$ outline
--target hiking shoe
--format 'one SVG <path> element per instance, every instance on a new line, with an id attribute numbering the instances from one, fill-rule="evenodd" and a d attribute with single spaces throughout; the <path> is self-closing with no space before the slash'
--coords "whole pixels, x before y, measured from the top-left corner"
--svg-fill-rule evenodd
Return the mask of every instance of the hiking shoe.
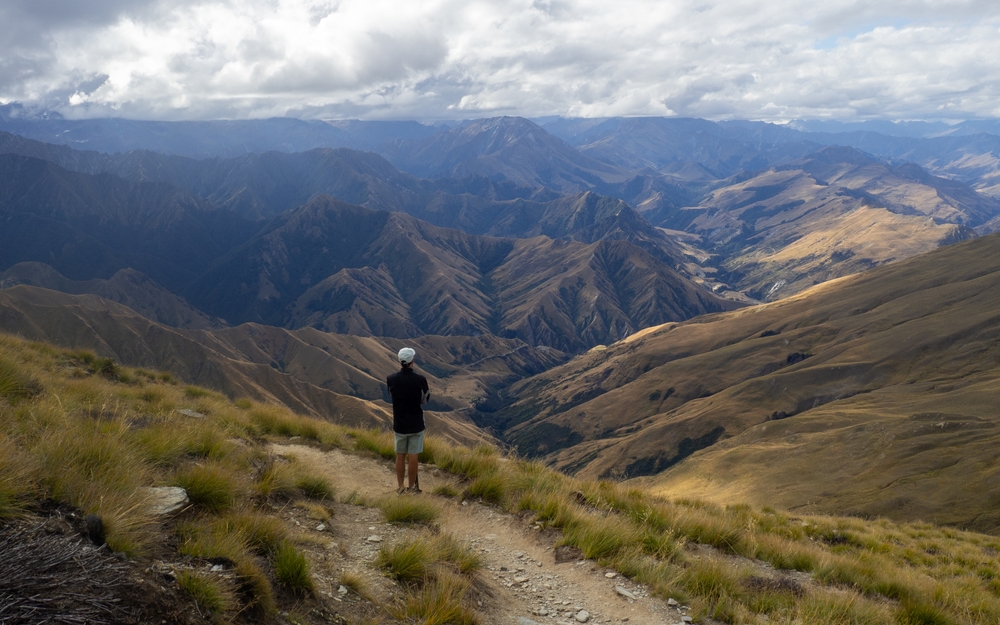
<path id="1" fill-rule="evenodd" d="M 408 488 L 407 490 L 412 493 L 418 493 L 416 494 L 422 493 L 422 491 L 417 484 L 413 486 Z"/>
<path id="2" fill-rule="evenodd" d="M 397 494 L 403 494 L 407 492 L 408 491 L 407 487 L 403 486 L 401 486 L 397 488 Z"/>

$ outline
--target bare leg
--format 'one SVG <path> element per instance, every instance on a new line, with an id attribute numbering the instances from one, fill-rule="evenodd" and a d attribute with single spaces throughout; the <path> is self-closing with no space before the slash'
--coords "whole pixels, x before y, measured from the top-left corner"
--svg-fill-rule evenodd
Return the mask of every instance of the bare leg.
<path id="1" fill-rule="evenodd" d="M 412 488 L 415 484 L 417 479 L 418 463 L 418 454 L 408 454 L 409 466 L 409 474 L 408 485 Z"/>
<path id="2" fill-rule="evenodd" d="M 398 488 L 403 488 L 405 472 L 405 460 L 406 454 L 396 454 L 396 473 L 398 485 Z"/>

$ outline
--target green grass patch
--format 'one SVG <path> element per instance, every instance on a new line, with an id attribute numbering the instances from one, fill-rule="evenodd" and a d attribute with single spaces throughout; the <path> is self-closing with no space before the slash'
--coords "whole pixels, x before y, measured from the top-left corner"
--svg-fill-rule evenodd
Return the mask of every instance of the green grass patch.
<path id="1" fill-rule="evenodd" d="M 250 560 L 244 560 L 237 563 L 234 572 L 238 581 L 238 589 L 237 593 L 243 605 L 242 611 L 252 618 L 262 619 L 274 615 L 276 611 L 276 604 L 272 587 L 266 576 L 258 564 Z"/>
<path id="2" fill-rule="evenodd" d="M 431 562 L 433 553 L 431 542 L 424 536 L 419 538 L 398 542 L 391 546 L 383 545 L 380 549 L 375 561 L 377 567 L 385 571 L 389 577 L 403 583 L 413 583 L 424 580 L 427 573 L 427 567 Z"/>
<path id="3" fill-rule="evenodd" d="M 230 469 L 213 463 L 207 463 L 193 466 L 178 473 L 175 477 L 175 484 L 185 489 L 192 503 L 205 510 L 215 512 L 223 511 L 233 506 L 239 493 L 239 480 Z"/>
<path id="4" fill-rule="evenodd" d="M 276 578 L 281 585 L 290 591 L 300 594 L 310 594 L 314 591 L 315 585 L 309 569 L 308 563 L 304 555 L 289 542 L 285 541 L 278 546 L 273 562 Z"/>
<path id="5" fill-rule="evenodd" d="M 636 544 L 639 539 L 634 530 L 621 523 L 621 520 L 613 516 L 606 517 L 588 518 L 582 519 L 563 528 L 565 543 L 579 548 L 587 559 L 601 560 L 613 557 L 625 547 Z"/>
<path id="6" fill-rule="evenodd" d="M 408 597 L 402 609 L 395 610 L 395 616 L 400 620 L 414 619 L 418 622 L 427 625 L 477 625 L 479 621 L 473 611 L 463 606 L 463 600 L 470 584 L 466 579 L 455 575 L 442 575 L 429 582 Z"/>
<path id="7" fill-rule="evenodd" d="M 15 405 L 21 401 L 30 399 L 41 394 L 44 390 L 40 382 L 26 375 L 15 365 L 5 360 L 0 360 L 0 397 L 10 403 Z"/>
<path id="8" fill-rule="evenodd" d="M 182 590 L 194 601 L 199 614 L 205 617 L 218 619 L 233 608 L 235 600 L 231 591 L 219 580 L 196 572 L 182 571 L 177 575 L 177 581 Z"/>
<path id="9" fill-rule="evenodd" d="M 328 480 L 320 476 L 308 475 L 300 475 L 296 480 L 295 486 L 307 497 L 318 500 L 333 500 L 335 497 L 335 492 Z"/>
<path id="10" fill-rule="evenodd" d="M 445 483 L 437 486 L 433 489 L 432 494 L 449 498 L 459 497 L 460 493 L 455 487 L 450 484 Z"/>
<path id="11" fill-rule="evenodd" d="M 375 429 L 369 430 L 352 430 L 351 434 L 354 440 L 355 449 L 363 451 L 368 451 L 386 459 L 395 459 L 396 455 L 395 448 L 395 440 L 392 432 Z"/>
<path id="12" fill-rule="evenodd" d="M 429 524 L 437 520 L 441 513 L 440 507 L 431 500 L 417 496 L 407 495 L 389 496 L 379 500 L 378 506 L 382 511 L 388 523 L 414 523 Z"/>
<path id="13" fill-rule="evenodd" d="M 507 494 L 507 482 L 504 475 L 499 472 L 493 472 L 476 477 L 466 490 L 468 496 L 481 498 L 486 501 L 497 504 L 503 503 Z"/>

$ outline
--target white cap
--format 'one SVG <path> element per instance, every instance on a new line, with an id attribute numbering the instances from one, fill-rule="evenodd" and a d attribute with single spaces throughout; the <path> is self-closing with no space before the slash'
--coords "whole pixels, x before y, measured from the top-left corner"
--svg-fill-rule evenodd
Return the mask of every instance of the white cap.
<path id="1" fill-rule="evenodd" d="M 398 359 L 401 364 L 408 364 L 412 362 L 415 356 L 415 350 L 408 347 L 403 347 L 398 353 Z"/>

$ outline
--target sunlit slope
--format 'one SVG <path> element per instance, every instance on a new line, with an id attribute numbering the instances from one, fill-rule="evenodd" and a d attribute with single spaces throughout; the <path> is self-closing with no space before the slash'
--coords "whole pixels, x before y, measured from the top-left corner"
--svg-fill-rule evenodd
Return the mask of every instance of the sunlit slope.
<path id="1" fill-rule="evenodd" d="M 474 442 L 486 437 L 460 411 L 483 394 L 483 388 L 542 371 L 564 358 L 558 351 L 534 349 L 517 340 L 487 336 L 474 338 L 429 336 L 407 340 L 327 334 L 310 328 L 293 331 L 253 323 L 212 331 L 186 331 L 152 322 L 127 307 L 93 295 L 70 295 L 35 287 L 19 286 L 0 291 L 0 329 L 33 340 L 43 340 L 68 348 L 92 350 L 100 356 L 113 358 L 122 364 L 166 370 L 185 382 L 209 386 L 234 397 L 245 396 L 260 400 L 281 403 L 301 413 L 349 425 L 367 427 L 389 423 L 392 414 L 384 398 L 384 378 L 397 369 L 393 354 L 406 343 L 418 349 L 418 368 L 429 377 L 433 392 L 430 419 L 441 435 L 452 440 Z"/>
<path id="2" fill-rule="evenodd" d="M 652 329 L 521 383 L 508 407 L 489 416 L 524 453 L 546 456 L 560 467 L 588 476 L 648 476 L 643 483 L 658 492 L 716 497 L 838 513 L 883 514 L 897 518 L 920 518 L 995 531 L 1000 527 L 998 511 L 1000 448 L 1000 237 L 991 236 L 947 247 L 912 259 L 826 284 L 779 302 Z"/>
<path id="3" fill-rule="evenodd" d="M 762 301 L 775 301 L 824 281 L 912 257 L 944 245 L 972 238 L 976 232 L 989 232 L 1000 207 L 996 200 L 979 194 L 966 184 L 933 176 L 911 164 L 891 166 L 850 148 L 828 147 L 803 159 L 741 179 L 712 191 L 697 207 L 674 212 L 672 227 L 700 235 L 704 247 L 717 254 L 732 286 Z"/>

